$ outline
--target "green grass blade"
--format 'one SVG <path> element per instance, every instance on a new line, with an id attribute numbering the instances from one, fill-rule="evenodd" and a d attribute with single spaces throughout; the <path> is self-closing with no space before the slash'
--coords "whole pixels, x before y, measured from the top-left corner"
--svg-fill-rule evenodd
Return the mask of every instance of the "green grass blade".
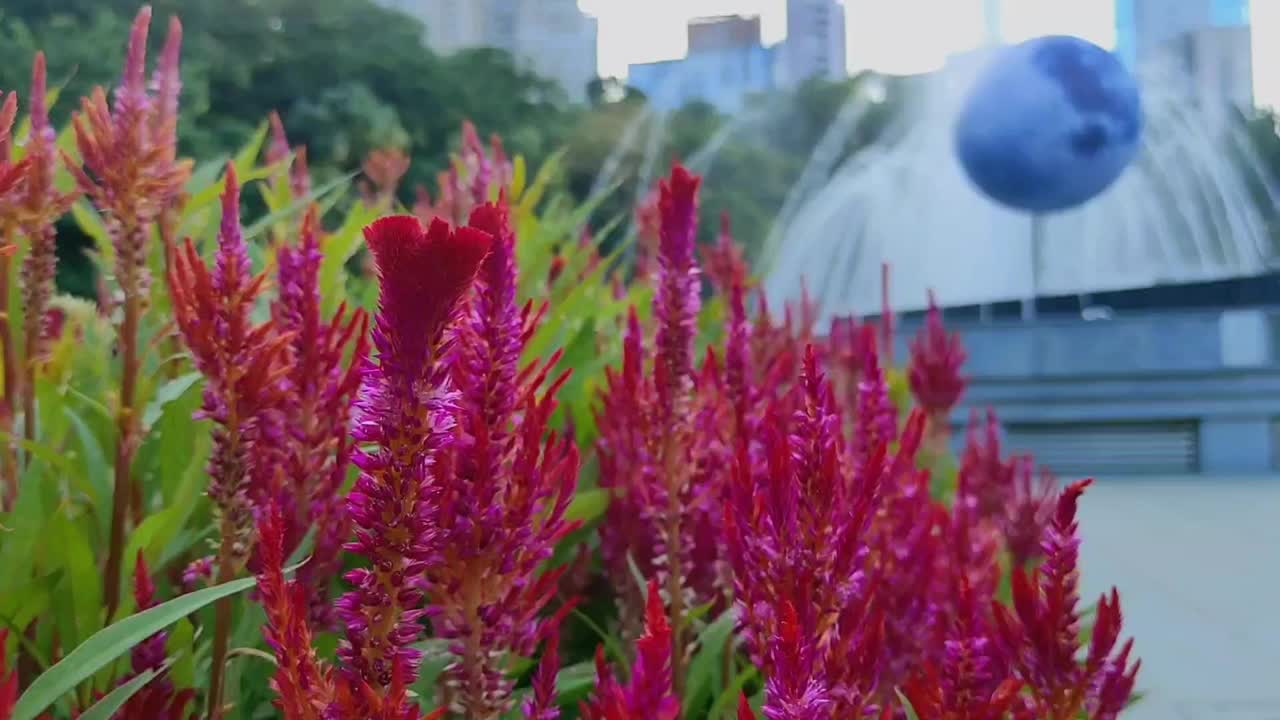
<path id="1" fill-rule="evenodd" d="M 37 677 L 22 695 L 14 709 L 13 720 L 33 720 L 62 696 L 128 651 L 136 644 L 192 613 L 220 599 L 243 591 L 255 585 L 256 578 L 244 578 L 181 596 L 140 613 L 125 618 L 94 634 L 46 672 Z"/>
<path id="2" fill-rule="evenodd" d="M 117 687 L 79 716 L 79 720 L 108 720 L 135 694 L 159 674 L 154 669 L 149 669 Z"/>

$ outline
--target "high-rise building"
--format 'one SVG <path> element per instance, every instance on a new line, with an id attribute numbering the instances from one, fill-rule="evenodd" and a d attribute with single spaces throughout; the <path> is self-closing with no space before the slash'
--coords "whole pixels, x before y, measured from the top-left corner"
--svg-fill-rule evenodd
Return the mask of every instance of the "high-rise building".
<path id="1" fill-rule="evenodd" d="M 1161 54 L 1169 49 L 1171 43 L 1181 40 L 1189 33 L 1212 28 L 1249 28 L 1249 0 L 1116 0 L 1117 53 L 1124 59 L 1138 65 L 1159 58 Z"/>
<path id="2" fill-rule="evenodd" d="M 844 8 L 840 0 L 787 0 L 787 32 L 782 54 L 782 73 L 786 84 L 796 84 L 815 77 L 838 79 L 846 76 L 846 30 Z"/>
<path id="3" fill-rule="evenodd" d="M 692 20 L 688 25 L 689 49 L 687 57 L 677 60 L 630 65 L 628 76 L 628 84 L 644 93 L 653 107 L 666 113 L 697 101 L 709 103 L 721 112 L 732 113 L 739 111 L 750 94 L 765 92 L 775 87 L 775 49 L 762 46 L 759 17 L 727 16 Z"/>
<path id="4" fill-rule="evenodd" d="M 473 47 L 494 47 L 509 51 L 519 64 L 559 83 L 574 100 L 585 99 L 587 86 L 596 76 L 597 54 L 597 20 L 579 11 L 577 0 L 382 0 L 387 4 L 402 10 L 422 20 L 426 26 L 428 44 L 434 51 L 446 54 Z"/>
<path id="5" fill-rule="evenodd" d="M 718 50 L 738 48 L 761 44 L 761 24 L 759 16 L 716 16 L 718 17 L 698 18 L 690 21 L 687 26 L 689 54 Z"/>

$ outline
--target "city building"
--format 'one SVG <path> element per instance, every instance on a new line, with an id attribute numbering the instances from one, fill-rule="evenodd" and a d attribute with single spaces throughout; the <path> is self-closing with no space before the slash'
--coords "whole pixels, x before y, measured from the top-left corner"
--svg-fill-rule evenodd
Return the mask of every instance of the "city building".
<path id="1" fill-rule="evenodd" d="M 787 0 L 787 37 L 783 44 L 781 71 L 785 85 L 794 85 L 815 77 L 838 79 L 847 76 L 845 9 L 839 0 Z"/>
<path id="2" fill-rule="evenodd" d="M 1129 66 L 1141 71 L 1156 71 L 1163 82 L 1184 79 L 1187 96 L 1207 104 L 1232 104 L 1247 106 L 1253 103 L 1253 75 L 1249 0 L 1116 0 L 1117 45 L 1116 52 Z"/>
<path id="3" fill-rule="evenodd" d="M 688 26 L 689 50 L 687 57 L 676 60 L 630 65 L 627 83 L 645 94 L 653 107 L 665 113 L 693 102 L 706 102 L 722 112 L 731 114 L 741 110 L 747 97 L 776 88 L 775 76 L 776 50 L 762 46 L 759 17 L 726 16 L 693 20 Z"/>
<path id="4" fill-rule="evenodd" d="M 573 100 L 585 100 L 587 87 L 596 76 L 597 56 L 597 20 L 579 11 L 577 0 L 383 0 L 387 4 L 422 20 L 426 27 L 427 44 L 435 51 L 444 54 L 475 47 L 492 47 L 506 50 L 524 67 L 559 83 Z"/>

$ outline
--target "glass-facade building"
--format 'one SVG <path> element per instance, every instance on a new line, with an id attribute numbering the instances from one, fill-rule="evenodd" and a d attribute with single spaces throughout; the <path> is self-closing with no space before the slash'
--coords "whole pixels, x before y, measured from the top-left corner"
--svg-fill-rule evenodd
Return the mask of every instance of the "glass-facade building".
<path id="1" fill-rule="evenodd" d="M 1189 33 L 1209 28 L 1234 28 L 1248 26 L 1250 21 L 1250 0 L 1116 0 L 1115 12 L 1117 37 L 1116 53 L 1131 67 L 1149 57 L 1171 42 Z"/>

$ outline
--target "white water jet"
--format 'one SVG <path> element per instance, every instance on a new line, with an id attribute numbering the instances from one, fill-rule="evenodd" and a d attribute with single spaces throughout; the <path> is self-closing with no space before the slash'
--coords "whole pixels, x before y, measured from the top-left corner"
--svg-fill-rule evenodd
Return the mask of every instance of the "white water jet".
<path id="1" fill-rule="evenodd" d="M 890 299 L 896 309 L 922 308 L 929 288 L 949 305 L 1020 299 L 1033 293 L 1030 217 L 995 205 L 970 184 L 952 150 L 953 122 L 969 87 L 991 54 L 981 51 L 956 59 L 938 74 L 902 80 L 909 89 L 903 114 L 880 139 L 832 169 L 821 167 L 829 158 L 826 140 L 818 145 L 808 169 L 799 182 L 776 221 L 763 255 L 768 260 L 766 286 L 771 298 L 798 298 L 803 277 L 825 315 L 876 312 L 880 305 L 880 266 L 885 261 L 894 268 Z M 1269 270 L 1276 253 L 1268 225 L 1277 205 L 1274 190 L 1242 127 L 1218 108 L 1203 108 L 1185 95 L 1170 73 L 1157 67 L 1141 75 L 1147 127 L 1140 157 L 1112 188 L 1086 206 L 1046 217 L 1036 295 L 1063 295 L 1256 274 Z M 840 114 L 831 130 L 856 126 L 856 119 Z M 865 110 L 869 105 L 851 102 L 847 107 Z"/>

